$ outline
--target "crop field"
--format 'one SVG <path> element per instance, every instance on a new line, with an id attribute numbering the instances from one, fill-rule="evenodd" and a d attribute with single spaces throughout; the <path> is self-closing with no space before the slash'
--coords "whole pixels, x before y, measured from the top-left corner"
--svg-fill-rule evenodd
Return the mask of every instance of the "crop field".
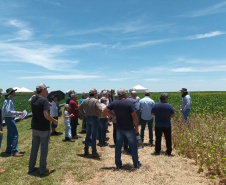
<path id="1" fill-rule="evenodd" d="M 208 172 L 211 178 L 216 178 L 216 176 L 226 176 L 226 92 L 191 92 L 190 95 L 192 99 L 192 103 L 190 119 L 190 124 L 188 125 L 184 122 L 180 113 L 179 114 L 180 106 L 182 100 L 180 92 L 169 92 L 169 103 L 172 104 L 175 110 L 176 117 L 172 119 L 172 133 L 173 147 L 177 150 L 180 155 L 190 158 L 194 159 L 200 167 L 198 171 L 199 173 L 203 172 L 204 166 L 208 169 Z M 25 109 L 29 112 L 32 112 L 29 104 L 28 105 L 28 100 L 32 95 L 32 93 L 17 93 L 14 99 L 15 107 L 16 110 L 21 111 Z M 160 93 L 151 93 L 151 97 L 155 102 L 159 102 Z M 0 102 L 1 107 L 3 105 L 4 95 Z M 138 94 L 139 98 L 144 98 L 144 94 Z M 78 101 L 81 97 L 81 95 L 78 95 Z M 63 100 L 59 103 L 65 103 L 65 100 Z"/>

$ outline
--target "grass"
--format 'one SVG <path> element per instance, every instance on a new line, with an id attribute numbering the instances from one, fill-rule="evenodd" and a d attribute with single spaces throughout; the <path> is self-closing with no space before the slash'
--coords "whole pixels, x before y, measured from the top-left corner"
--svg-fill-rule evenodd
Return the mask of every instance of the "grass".
<path id="1" fill-rule="evenodd" d="M 51 136 L 52 143 L 49 144 L 49 151 L 47 161 L 47 167 L 51 169 L 55 170 L 52 174 L 43 178 L 39 176 L 38 172 L 34 172 L 31 176 L 27 174 L 28 170 L 28 166 L 30 154 L 32 137 L 31 134 L 30 123 L 31 119 L 27 119 L 19 122 L 18 121 L 17 126 L 19 134 L 19 143 L 18 148 L 19 152 L 26 152 L 22 158 L 15 158 L 5 154 L 7 130 L 6 127 L 3 128 L 4 132 L 2 146 L 0 156 L 0 168 L 6 170 L 5 172 L 0 174 L 0 179 L 1 185 L 18 184 L 30 184 L 34 185 L 45 184 L 58 184 L 66 180 L 69 171 L 73 178 L 77 181 L 81 181 L 92 178 L 92 173 L 90 173 L 91 168 L 88 167 L 92 165 L 92 160 L 82 160 L 82 156 L 84 149 L 84 145 L 81 138 L 74 143 L 67 142 L 63 142 L 64 137 L 64 128 L 65 128 L 62 117 L 60 117 L 58 126 L 57 131 L 62 132 L 63 134 L 59 136 Z M 79 132 L 81 129 L 81 123 L 78 128 Z M 36 164 L 38 167 L 39 159 Z"/>

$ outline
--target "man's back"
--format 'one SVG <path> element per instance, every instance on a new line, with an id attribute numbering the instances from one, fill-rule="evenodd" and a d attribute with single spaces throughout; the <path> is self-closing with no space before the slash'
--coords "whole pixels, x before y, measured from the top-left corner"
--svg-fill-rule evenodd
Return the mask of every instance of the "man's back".
<path id="1" fill-rule="evenodd" d="M 123 130 L 130 130 L 134 128 L 133 123 L 133 119 L 131 113 L 135 112 L 135 108 L 133 102 L 131 100 L 125 99 L 118 99 L 120 100 L 116 100 L 109 105 L 107 109 L 114 110 L 115 114 L 117 118 L 117 125 L 116 125 L 118 129 Z"/>
<path id="2" fill-rule="evenodd" d="M 153 116 L 151 115 L 151 111 L 155 103 L 154 100 L 153 101 L 150 97 L 146 96 L 139 101 L 140 106 L 139 108 L 141 112 L 141 118 L 144 120 L 148 120 L 152 119 Z"/>
<path id="3" fill-rule="evenodd" d="M 50 110 L 49 103 L 47 99 L 48 98 L 40 97 L 36 95 L 36 96 L 32 98 L 31 102 L 32 114 L 32 129 L 39 130 L 43 131 L 50 130 L 50 121 L 47 120 L 44 116 L 43 111 L 48 110 Z"/>
<path id="4" fill-rule="evenodd" d="M 152 113 L 156 114 L 155 115 L 155 119 L 156 125 L 155 127 L 171 127 L 171 115 L 175 114 L 174 113 L 174 110 L 171 104 L 168 104 L 170 103 L 159 101 L 161 102 L 159 102 L 155 104 L 154 105 L 152 109 Z"/>
<path id="5" fill-rule="evenodd" d="M 100 116 L 102 112 L 102 108 L 98 100 L 93 97 L 89 97 L 91 98 L 86 98 L 79 107 L 79 111 L 83 113 L 81 114 L 85 114 L 85 116 L 95 116 L 99 117 Z"/>

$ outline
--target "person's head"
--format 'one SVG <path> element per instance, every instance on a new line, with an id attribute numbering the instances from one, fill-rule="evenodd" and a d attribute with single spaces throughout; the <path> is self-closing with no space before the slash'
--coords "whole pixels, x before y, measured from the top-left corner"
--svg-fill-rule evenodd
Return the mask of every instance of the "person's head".
<path id="1" fill-rule="evenodd" d="M 40 83 L 42 84 L 38 84 L 36 87 L 36 90 L 37 94 L 43 96 L 43 97 L 47 97 L 48 96 L 48 92 L 47 88 L 50 88 L 48 87 L 43 83 Z"/>
<path id="2" fill-rule="evenodd" d="M 15 97 L 15 91 L 17 91 L 17 89 L 9 88 L 6 90 L 6 93 L 5 97 L 6 99 L 10 97 L 12 98 Z"/>
<path id="3" fill-rule="evenodd" d="M 87 98 L 87 94 L 83 92 L 82 95 L 82 99 L 86 99 Z"/>
<path id="4" fill-rule="evenodd" d="M 0 87 L 0 98 L 1 100 L 2 94 L 3 89 L 1 89 Z"/>
<path id="5" fill-rule="evenodd" d="M 183 88 L 180 90 L 181 92 L 182 97 L 186 96 L 188 93 L 187 88 Z"/>
<path id="6" fill-rule="evenodd" d="M 71 96 L 72 92 L 73 94 L 72 90 L 68 90 L 67 92 L 68 96 Z"/>
<path id="7" fill-rule="evenodd" d="M 93 89 L 90 89 L 89 94 L 91 97 L 95 97 L 96 99 L 97 95 L 97 90 L 95 88 L 91 88 Z"/>
<path id="8" fill-rule="evenodd" d="M 111 93 L 110 91 L 111 95 L 113 95 L 115 94 L 115 90 L 113 89 L 111 89 Z"/>
<path id="9" fill-rule="evenodd" d="M 102 97 L 100 100 L 102 101 L 100 102 L 106 104 L 107 102 L 107 98 L 105 97 Z"/>
<path id="10" fill-rule="evenodd" d="M 103 97 L 104 97 L 108 98 L 108 94 L 109 95 L 107 90 L 104 90 L 102 93 Z"/>
<path id="11" fill-rule="evenodd" d="M 57 96 L 56 95 L 52 95 L 51 98 L 52 101 L 56 102 L 57 100 Z"/>
<path id="12" fill-rule="evenodd" d="M 134 91 L 130 91 L 132 92 L 130 93 L 132 98 L 135 99 L 136 99 L 137 95 L 137 92 L 133 90 Z"/>
<path id="13" fill-rule="evenodd" d="M 164 102 L 168 102 L 168 94 L 164 92 L 165 93 L 161 93 L 160 98 L 160 100 Z"/>
<path id="14" fill-rule="evenodd" d="M 71 98 L 74 100 L 78 99 L 77 98 L 77 95 L 75 94 L 71 94 Z"/>
<path id="15" fill-rule="evenodd" d="M 150 94 L 149 90 L 145 90 L 144 96 L 145 95 L 146 96 L 150 96 Z"/>
<path id="16" fill-rule="evenodd" d="M 117 91 L 117 93 L 119 98 L 126 98 L 127 97 L 125 89 L 121 88 Z"/>
<path id="17" fill-rule="evenodd" d="M 65 110 L 69 111 L 71 108 L 69 104 L 65 104 Z"/>

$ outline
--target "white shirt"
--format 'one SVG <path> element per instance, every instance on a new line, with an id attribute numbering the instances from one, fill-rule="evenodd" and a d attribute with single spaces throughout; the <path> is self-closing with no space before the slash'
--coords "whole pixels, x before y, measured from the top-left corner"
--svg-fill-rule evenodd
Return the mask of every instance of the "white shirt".
<path id="1" fill-rule="evenodd" d="M 53 117 L 58 117 L 58 110 L 57 103 L 53 101 L 52 102 L 51 101 L 52 105 L 50 108 L 50 115 Z"/>

